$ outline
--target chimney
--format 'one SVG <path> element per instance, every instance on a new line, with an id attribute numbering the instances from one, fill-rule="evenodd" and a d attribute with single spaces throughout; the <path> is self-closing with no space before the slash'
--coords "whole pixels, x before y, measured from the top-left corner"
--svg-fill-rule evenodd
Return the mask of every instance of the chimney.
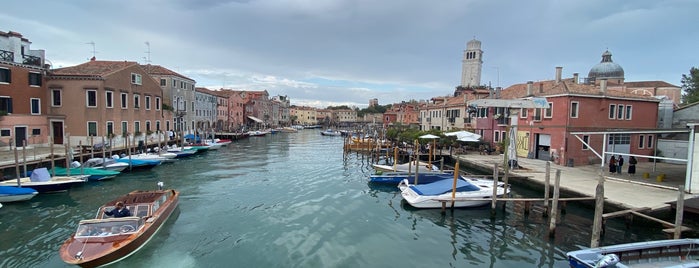
<path id="1" fill-rule="evenodd" d="M 600 90 L 603 95 L 606 95 L 607 87 L 607 79 L 600 79 Z"/>
<path id="2" fill-rule="evenodd" d="M 527 92 L 526 90 L 527 96 L 533 96 L 533 81 L 528 81 L 527 84 Z"/>
<path id="3" fill-rule="evenodd" d="M 573 82 L 574 84 L 578 84 L 579 76 L 579 74 L 577 73 L 573 73 Z"/>
<path id="4" fill-rule="evenodd" d="M 561 82 L 562 72 L 562 68 L 564 67 L 556 67 L 555 79 L 555 83 L 557 84 Z"/>
<path id="5" fill-rule="evenodd" d="M 491 86 L 489 89 L 489 98 L 492 99 L 494 95 L 493 89 Z"/>
<path id="6" fill-rule="evenodd" d="M 496 87 L 495 92 L 495 97 L 496 99 L 500 99 L 501 87 Z"/>
<path id="7" fill-rule="evenodd" d="M 539 85 L 539 93 L 543 93 L 544 89 L 543 91 L 543 82 L 540 82 Z"/>

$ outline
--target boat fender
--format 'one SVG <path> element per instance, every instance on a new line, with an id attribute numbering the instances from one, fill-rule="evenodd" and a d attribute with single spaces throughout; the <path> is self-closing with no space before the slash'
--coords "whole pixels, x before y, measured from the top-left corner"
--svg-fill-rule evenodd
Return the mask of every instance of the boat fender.
<path id="1" fill-rule="evenodd" d="M 615 254 L 608 254 L 606 255 L 605 255 L 596 263 L 594 267 L 597 268 L 612 267 L 620 261 L 619 257 Z"/>

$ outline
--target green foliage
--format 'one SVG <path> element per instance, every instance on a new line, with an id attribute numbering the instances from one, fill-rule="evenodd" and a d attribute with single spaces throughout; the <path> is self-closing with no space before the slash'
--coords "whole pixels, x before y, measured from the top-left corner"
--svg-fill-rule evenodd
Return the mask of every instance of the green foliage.
<path id="1" fill-rule="evenodd" d="M 328 106 L 327 109 L 332 110 L 351 110 L 351 108 L 346 105 L 342 105 L 340 106 Z"/>
<path id="2" fill-rule="evenodd" d="M 682 84 L 681 88 L 683 92 L 682 96 L 683 104 L 690 104 L 699 101 L 699 68 L 691 67 L 689 75 L 683 74 L 681 82 Z"/>
<path id="3" fill-rule="evenodd" d="M 358 117 L 362 117 L 366 114 L 380 113 L 382 114 L 392 107 L 393 106 L 389 104 L 384 106 L 380 105 L 375 106 L 362 109 L 357 112 L 357 115 Z"/>

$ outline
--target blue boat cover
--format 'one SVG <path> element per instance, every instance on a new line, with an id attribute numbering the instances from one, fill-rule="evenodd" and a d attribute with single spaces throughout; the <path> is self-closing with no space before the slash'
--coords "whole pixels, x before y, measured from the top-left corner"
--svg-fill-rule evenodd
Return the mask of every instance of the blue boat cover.
<path id="1" fill-rule="evenodd" d="M 424 196 L 435 195 L 440 195 L 446 193 L 451 192 L 453 187 L 453 180 L 442 180 L 431 183 L 419 185 L 413 185 L 409 187 L 418 194 Z M 458 192 L 462 192 L 477 191 L 481 189 L 479 187 L 468 182 L 463 180 L 457 180 L 456 191 Z"/>
<path id="2" fill-rule="evenodd" d="M 5 186 L 0 186 L 0 196 L 9 195 L 22 195 L 27 194 L 36 193 L 35 189 L 23 187 Z"/>

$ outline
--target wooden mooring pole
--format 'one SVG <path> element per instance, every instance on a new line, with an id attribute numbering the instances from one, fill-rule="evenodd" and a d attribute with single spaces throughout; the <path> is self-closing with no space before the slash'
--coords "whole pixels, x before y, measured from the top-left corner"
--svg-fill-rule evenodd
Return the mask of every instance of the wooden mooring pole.
<path id="1" fill-rule="evenodd" d="M 604 171 L 600 170 L 600 174 L 598 180 L 598 184 L 596 188 L 595 198 L 595 209 L 593 221 L 593 227 L 591 240 L 590 247 L 594 248 L 599 246 L 600 235 L 602 231 L 603 227 L 603 221 L 604 197 L 604 179 L 603 172 Z"/>
<path id="2" fill-rule="evenodd" d="M 560 182 L 560 175 L 561 173 L 560 169 L 556 169 L 556 174 L 554 186 L 553 200 L 552 204 L 550 221 L 549 228 L 549 237 L 553 237 L 555 235 L 555 231 L 557 218 L 557 213 L 560 190 L 559 188 Z"/>
<path id="3" fill-rule="evenodd" d="M 496 213 L 495 208 L 496 210 L 497 198 L 496 200 L 497 195 L 497 191 L 498 175 L 499 174 L 498 167 L 498 163 L 494 163 L 493 170 L 493 193 L 491 203 L 491 218 L 495 217 Z"/>
<path id="4" fill-rule="evenodd" d="M 550 165 L 550 161 L 547 161 L 546 164 L 545 176 L 544 193 L 544 208 L 543 217 L 548 217 L 550 210 L 549 204 L 549 200 L 550 192 L 549 194 L 550 186 L 550 170 L 551 166 Z"/>
<path id="5" fill-rule="evenodd" d="M 678 189 L 679 195 L 678 193 L 678 198 L 676 206 L 676 213 L 675 222 L 674 239 L 680 239 L 681 235 L 682 229 L 684 206 L 684 185 L 679 185 Z"/>

